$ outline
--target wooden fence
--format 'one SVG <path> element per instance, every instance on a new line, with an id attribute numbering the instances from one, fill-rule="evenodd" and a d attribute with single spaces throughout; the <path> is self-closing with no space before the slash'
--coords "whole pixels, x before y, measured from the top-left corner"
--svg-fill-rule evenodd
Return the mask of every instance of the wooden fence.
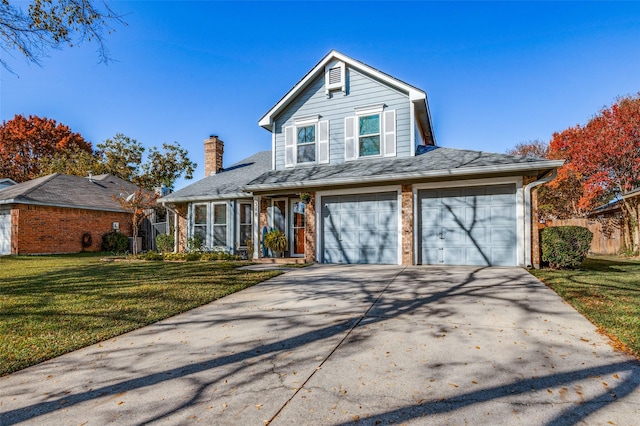
<path id="1" fill-rule="evenodd" d="M 591 218 L 575 218 L 577 219 L 557 220 L 549 220 L 541 227 L 566 226 L 580 226 L 588 228 L 594 235 L 591 243 L 590 254 L 611 255 L 618 254 L 621 250 L 623 245 L 622 240 L 622 233 L 619 221 L 614 218 L 604 218 L 599 219 Z"/>

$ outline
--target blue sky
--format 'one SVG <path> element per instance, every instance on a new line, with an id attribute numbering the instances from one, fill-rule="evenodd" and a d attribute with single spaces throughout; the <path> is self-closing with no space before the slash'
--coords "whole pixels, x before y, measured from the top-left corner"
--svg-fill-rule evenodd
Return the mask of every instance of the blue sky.
<path id="1" fill-rule="evenodd" d="M 111 1 L 112 8 L 124 15 L 128 26 L 119 26 L 106 40 L 115 62 L 107 66 L 97 63 L 96 46 L 90 43 L 51 52 L 40 67 L 27 64 L 18 56 L 8 60 L 17 76 L 1 70 L 0 120 L 9 120 L 16 114 L 47 116 L 67 125 L 95 144 L 120 132 L 141 141 L 147 147 L 177 140 L 199 165 L 195 178 L 203 177 L 203 140 L 213 133 L 225 141 L 225 167 L 259 150 L 270 149 L 271 135 L 256 122 L 269 109 L 332 48 L 420 88 L 427 92 L 438 146 L 504 152 L 519 142 L 537 139 L 548 141 L 554 132 L 584 122 L 618 96 L 640 93 L 640 2 L 578 2 L 556 3 L 498 2 L 307 2 Z M 189 182 L 180 180 L 177 189 Z"/>

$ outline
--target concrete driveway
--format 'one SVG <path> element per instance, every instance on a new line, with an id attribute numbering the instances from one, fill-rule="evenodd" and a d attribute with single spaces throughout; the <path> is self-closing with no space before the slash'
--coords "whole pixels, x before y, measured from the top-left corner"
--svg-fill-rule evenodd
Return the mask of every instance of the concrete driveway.
<path id="1" fill-rule="evenodd" d="M 636 424 L 640 418 L 640 366 L 630 357 L 614 351 L 589 322 L 528 273 L 518 268 L 335 266 L 299 269 L 184 314 L 55 359 L 0 379 L 0 424 L 75 425 L 130 424 L 236 424 L 251 425 L 328 424 L 551 424 Z"/>

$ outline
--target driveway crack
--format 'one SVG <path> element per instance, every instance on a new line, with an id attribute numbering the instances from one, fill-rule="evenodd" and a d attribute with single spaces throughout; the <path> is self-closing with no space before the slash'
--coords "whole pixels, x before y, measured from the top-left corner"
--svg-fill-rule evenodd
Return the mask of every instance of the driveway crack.
<path id="1" fill-rule="evenodd" d="M 311 379 L 331 357 L 337 350 L 350 336 L 355 328 L 357 328 L 362 321 L 366 318 L 368 314 L 378 302 L 383 295 L 400 274 L 401 274 L 407 269 L 404 267 L 399 271 L 390 279 L 388 283 L 378 294 L 374 301 L 369 306 L 367 309 L 360 317 L 350 328 L 345 335 L 305 380 L 295 391 L 291 396 L 269 420 L 264 424 L 267 426 L 273 422 L 284 409 L 307 384 Z"/>

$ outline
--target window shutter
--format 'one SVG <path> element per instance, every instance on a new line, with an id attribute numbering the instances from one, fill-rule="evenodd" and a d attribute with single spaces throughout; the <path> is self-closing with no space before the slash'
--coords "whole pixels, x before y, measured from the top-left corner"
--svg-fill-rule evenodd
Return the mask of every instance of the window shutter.
<path id="1" fill-rule="evenodd" d="M 345 117 L 345 161 L 351 161 L 357 159 L 356 140 L 356 117 Z"/>
<path id="2" fill-rule="evenodd" d="M 294 166 L 295 162 L 295 153 L 294 126 L 289 126 L 285 128 L 285 167 L 290 167 Z"/>
<path id="3" fill-rule="evenodd" d="M 323 164 L 329 163 L 329 122 L 326 120 L 318 122 L 318 163 Z"/>
<path id="4" fill-rule="evenodd" d="M 390 110 L 383 113 L 384 119 L 384 156 L 396 156 L 396 131 L 395 114 L 395 110 Z"/>

